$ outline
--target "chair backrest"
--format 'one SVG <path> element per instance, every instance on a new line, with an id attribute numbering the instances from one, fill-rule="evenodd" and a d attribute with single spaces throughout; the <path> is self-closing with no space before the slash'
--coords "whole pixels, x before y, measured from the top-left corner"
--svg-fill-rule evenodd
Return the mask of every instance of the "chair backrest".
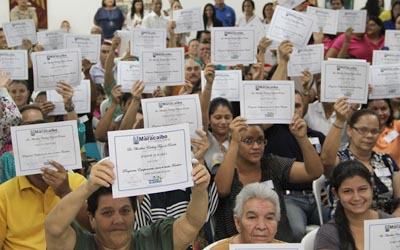
<path id="1" fill-rule="evenodd" d="M 314 250 L 314 242 L 317 232 L 320 229 L 318 228 L 315 229 L 305 235 L 301 241 L 302 246 L 303 244 L 304 250 Z"/>
<path id="2" fill-rule="evenodd" d="M 313 181 L 313 192 L 317 206 L 318 213 L 320 222 L 320 225 L 323 225 L 323 219 L 322 206 L 321 195 L 321 191 L 325 186 L 325 176 L 323 175 L 322 174 L 319 178 Z"/>

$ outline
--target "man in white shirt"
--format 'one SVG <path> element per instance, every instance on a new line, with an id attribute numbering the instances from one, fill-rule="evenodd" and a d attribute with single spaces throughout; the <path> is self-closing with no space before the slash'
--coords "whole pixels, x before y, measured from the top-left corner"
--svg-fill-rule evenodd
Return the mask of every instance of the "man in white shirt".
<path id="1" fill-rule="evenodd" d="M 168 29 L 169 21 L 163 16 L 161 12 L 162 8 L 162 1 L 160 0 L 152 0 L 152 12 L 147 15 L 143 18 L 142 24 L 141 28 L 163 28 Z"/>

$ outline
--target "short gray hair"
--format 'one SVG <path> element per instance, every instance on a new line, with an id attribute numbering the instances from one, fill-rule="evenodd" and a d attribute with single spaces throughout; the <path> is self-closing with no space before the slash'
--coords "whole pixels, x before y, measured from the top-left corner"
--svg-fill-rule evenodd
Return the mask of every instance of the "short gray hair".
<path id="1" fill-rule="evenodd" d="M 263 183 L 252 183 L 245 186 L 240 192 L 237 196 L 235 204 L 233 211 L 235 215 L 239 218 L 241 218 L 243 210 L 243 207 L 246 202 L 252 198 L 262 199 L 263 200 L 267 200 L 271 202 L 275 205 L 276 211 L 276 217 L 279 222 L 281 215 L 279 198 L 276 192 Z"/>

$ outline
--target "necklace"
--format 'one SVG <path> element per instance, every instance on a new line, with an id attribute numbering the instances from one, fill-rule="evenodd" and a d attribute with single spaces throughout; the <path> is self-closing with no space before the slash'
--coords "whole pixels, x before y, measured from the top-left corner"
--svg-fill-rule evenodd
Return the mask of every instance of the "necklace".
<path id="1" fill-rule="evenodd" d="M 109 26 L 114 26 L 114 22 L 112 21 L 113 19 L 113 10 L 105 10 L 107 11 L 107 15 L 109 23 Z"/>

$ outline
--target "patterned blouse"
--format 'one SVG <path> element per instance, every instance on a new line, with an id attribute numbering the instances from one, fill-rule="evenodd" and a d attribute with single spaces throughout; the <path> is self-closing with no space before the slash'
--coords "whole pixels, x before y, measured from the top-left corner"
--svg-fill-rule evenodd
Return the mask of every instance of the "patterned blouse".
<path id="1" fill-rule="evenodd" d="M 0 117 L 0 157 L 4 152 L 2 149 L 3 147 L 6 143 L 11 141 L 10 127 L 19 125 L 22 117 L 16 105 L 11 97 L 8 92 L 6 88 L 0 88 L 0 104 L 2 112 L 2 117 Z"/>

